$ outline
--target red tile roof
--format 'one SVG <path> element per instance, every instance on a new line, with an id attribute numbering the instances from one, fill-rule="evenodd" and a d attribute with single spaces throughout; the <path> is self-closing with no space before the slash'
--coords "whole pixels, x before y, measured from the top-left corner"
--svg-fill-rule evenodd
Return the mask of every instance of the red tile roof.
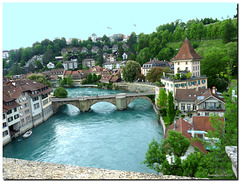
<path id="1" fill-rule="evenodd" d="M 176 89 L 175 100 L 190 100 L 194 101 L 196 100 L 198 96 L 202 95 L 207 89 L 198 89 L 198 90 L 197 92 L 195 88 L 193 89 Z"/>
<path id="2" fill-rule="evenodd" d="M 206 154 L 207 152 L 203 145 L 200 141 L 196 141 L 192 142 L 192 138 L 191 134 L 186 131 L 188 130 L 192 130 L 193 127 L 195 131 L 196 130 L 198 129 L 194 126 L 190 124 L 184 120 L 182 119 L 180 119 L 176 121 L 176 126 L 175 131 L 181 132 L 183 136 L 184 136 L 188 139 L 189 139 L 191 143 L 190 143 L 193 147 L 197 147 L 198 148 L 203 152 Z M 166 128 L 165 137 L 163 138 L 166 138 L 168 133 L 168 130 L 174 130 L 174 123 L 171 124 L 171 125 Z"/>
<path id="3" fill-rule="evenodd" d="M 202 59 L 202 57 L 197 54 L 187 38 L 186 36 L 185 40 L 182 45 L 177 55 L 171 59 L 171 61 L 180 60 L 198 59 Z"/>
<path id="4" fill-rule="evenodd" d="M 193 125 L 197 127 L 198 129 L 198 130 L 202 131 L 206 131 L 206 132 L 210 130 L 211 131 L 215 131 L 210 122 L 210 120 L 211 120 L 209 116 L 193 116 Z M 223 117 L 219 117 L 219 118 L 223 123 L 224 125 L 224 119 Z"/>

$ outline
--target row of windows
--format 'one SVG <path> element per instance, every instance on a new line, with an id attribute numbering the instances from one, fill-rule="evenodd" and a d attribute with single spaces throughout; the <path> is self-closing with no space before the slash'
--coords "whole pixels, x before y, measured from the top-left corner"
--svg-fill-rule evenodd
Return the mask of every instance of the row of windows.
<path id="1" fill-rule="evenodd" d="M 201 69 L 199 67 L 199 66 L 193 66 L 193 71 Z"/>
<path id="2" fill-rule="evenodd" d="M 35 103 L 37 104 L 34 104 L 34 109 L 38 109 L 40 107 L 39 103 Z"/>
<path id="3" fill-rule="evenodd" d="M 199 86 L 201 84 L 201 80 L 196 81 L 188 82 L 188 86 L 196 85 L 198 83 Z M 183 83 L 179 84 L 175 84 L 175 87 L 185 87 L 186 85 L 186 83 Z M 206 81 L 207 80 L 202 80 L 202 84 L 204 84 Z M 167 85 L 169 85 L 168 82 Z M 166 82 L 165 83 L 166 85 Z M 171 85 L 172 87 L 172 84 Z"/>
<path id="4" fill-rule="evenodd" d="M 32 102 L 39 100 L 39 97 L 35 97 L 31 99 L 34 101 Z"/>

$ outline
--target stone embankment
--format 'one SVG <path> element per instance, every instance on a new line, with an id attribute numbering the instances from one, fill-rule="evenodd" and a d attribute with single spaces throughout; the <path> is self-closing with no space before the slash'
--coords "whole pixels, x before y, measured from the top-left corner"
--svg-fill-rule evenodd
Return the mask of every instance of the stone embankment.
<path id="1" fill-rule="evenodd" d="M 144 173 L 125 171 L 111 170 L 86 167 L 82 167 L 67 165 L 48 163 L 24 160 L 7 158 L 3 158 L 3 180 L 17 179 L 15 180 L 24 179 L 172 179 L 193 179 L 195 178 L 166 175 L 160 175 Z"/>

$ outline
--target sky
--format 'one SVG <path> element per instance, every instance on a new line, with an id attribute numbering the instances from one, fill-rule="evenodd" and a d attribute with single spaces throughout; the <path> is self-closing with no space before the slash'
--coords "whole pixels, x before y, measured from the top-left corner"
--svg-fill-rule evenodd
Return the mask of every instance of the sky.
<path id="1" fill-rule="evenodd" d="M 105 34 L 109 36 L 117 33 L 121 33 L 125 35 L 130 35 L 133 30 L 137 34 L 141 33 L 149 34 L 156 31 L 157 26 L 173 22 L 178 19 L 181 19 L 185 23 L 189 20 L 193 19 L 210 18 L 222 20 L 222 19 L 232 18 L 237 12 L 237 2 L 225 3 L 191 3 L 187 2 L 183 3 L 162 3 L 158 2 L 148 3 L 144 2 L 122 3 L 113 3 L 109 2 L 101 3 L 85 3 L 81 2 L 75 3 L 54 2 L 50 3 L 37 3 L 23 2 L 19 3 L 15 1 L 8 3 L 8 1 L 4 1 L 1 6 L 2 10 L 2 50 L 18 49 L 21 47 L 27 48 L 37 41 L 40 42 L 46 38 L 52 40 L 58 37 L 72 38 L 76 38 L 85 40 L 94 33 L 99 37 L 101 37 Z M 111 29 L 106 28 L 111 26 Z"/>

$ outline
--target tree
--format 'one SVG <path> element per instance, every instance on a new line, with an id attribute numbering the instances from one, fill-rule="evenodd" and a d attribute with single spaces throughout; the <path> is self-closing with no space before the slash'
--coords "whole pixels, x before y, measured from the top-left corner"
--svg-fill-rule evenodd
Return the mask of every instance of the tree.
<path id="1" fill-rule="evenodd" d="M 136 47 L 135 49 L 135 47 L 137 42 L 137 37 L 135 32 L 132 32 L 128 40 L 127 41 L 128 47 L 129 45 L 129 49 L 131 52 L 135 52 Z"/>
<path id="2" fill-rule="evenodd" d="M 43 66 L 39 60 L 37 60 L 35 64 L 36 64 L 38 70 L 43 68 Z"/>
<path id="3" fill-rule="evenodd" d="M 157 101 L 158 106 L 162 108 L 162 107 L 166 107 L 167 103 L 167 94 L 164 89 L 161 88 L 159 94 Z"/>
<path id="4" fill-rule="evenodd" d="M 194 21 L 194 24 L 193 22 L 190 28 L 190 32 L 191 40 L 194 40 L 192 39 L 196 40 L 197 36 L 197 25 Z"/>
<path id="5" fill-rule="evenodd" d="M 87 76 L 86 83 L 91 83 L 92 79 L 92 74 L 90 72 Z"/>
<path id="6" fill-rule="evenodd" d="M 60 69 L 64 67 L 63 66 L 61 62 L 58 62 L 55 66 L 56 69 Z"/>
<path id="7" fill-rule="evenodd" d="M 97 75 L 94 73 L 92 74 L 91 83 L 96 83 L 98 80 Z"/>
<path id="8" fill-rule="evenodd" d="M 197 24 L 197 38 L 200 40 L 202 40 L 202 37 L 204 37 L 204 24 L 201 22 Z"/>
<path id="9" fill-rule="evenodd" d="M 160 79 L 163 74 L 163 69 L 159 67 L 154 67 L 150 69 L 147 74 L 146 77 L 147 80 L 153 83 L 160 80 Z"/>
<path id="10" fill-rule="evenodd" d="M 160 40 L 158 38 L 154 38 L 152 42 L 151 40 L 149 43 L 149 46 L 150 50 L 154 57 L 157 56 L 162 47 L 161 44 Z"/>
<path id="11" fill-rule="evenodd" d="M 68 93 L 65 88 L 61 87 L 59 87 L 55 89 L 54 92 L 54 96 L 56 96 L 58 98 L 67 98 Z"/>
<path id="12" fill-rule="evenodd" d="M 231 19 L 227 20 L 226 20 L 222 22 L 219 29 L 221 37 L 223 40 L 223 41 L 225 44 L 231 41 L 235 38 L 235 28 L 231 20 Z"/>
<path id="13" fill-rule="evenodd" d="M 71 40 L 71 45 L 75 47 L 79 46 L 78 39 L 74 38 Z"/>
<path id="14" fill-rule="evenodd" d="M 174 51 L 173 48 L 169 47 L 164 47 L 158 54 L 157 58 L 160 60 L 163 60 L 170 61 L 170 60 L 173 56 L 174 55 Z"/>
<path id="15" fill-rule="evenodd" d="M 168 104 L 167 111 L 167 115 L 169 119 L 169 123 L 167 124 L 171 125 L 175 117 L 174 101 L 173 99 L 172 92 L 168 92 L 168 98 L 167 102 Z"/>
<path id="16" fill-rule="evenodd" d="M 182 162 L 180 157 L 184 155 L 185 155 L 186 152 L 190 144 L 190 141 L 182 135 L 182 133 L 174 131 L 175 130 L 168 130 L 167 138 L 165 139 L 163 143 L 159 143 L 155 140 L 153 138 L 153 140 L 149 145 L 148 151 L 147 152 L 145 156 L 145 161 L 144 159 L 143 163 L 148 165 L 146 166 L 157 171 L 158 172 L 163 172 L 164 175 L 177 175 L 181 176 L 183 174 L 183 170 L 184 170 L 181 165 Z M 174 160 L 171 160 L 171 163 L 169 163 L 166 157 L 166 155 L 172 155 L 174 158 Z"/>
<path id="17" fill-rule="evenodd" d="M 102 49 L 99 49 L 97 55 L 97 62 L 98 62 L 101 67 L 103 63 L 103 53 Z"/>
<path id="18" fill-rule="evenodd" d="M 225 77 L 219 77 L 218 75 L 223 72 L 225 73 L 227 71 L 226 68 L 226 64 L 228 67 L 230 60 L 230 59 L 227 54 L 223 50 L 215 48 L 212 48 L 205 54 L 204 59 L 201 60 L 201 73 L 207 76 L 208 78 L 208 87 L 210 87 L 210 88 L 214 86 L 220 91 L 224 91 L 227 87 L 229 82 Z"/>
<path id="19" fill-rule="evenodd" d="M 70 87 L 72 87 L 73 83 L 73 81 L 71 76 L 70 73 L 67 77 L 67 85 Z"/>
<path id="20" fill-rule="evenodd" d="M 125 67 L 124 66 L 122 70 L 123 78 L 124 80 L 129 82 L 133 82 L 137 77 L 137 76 L 141 71 L 141 67 L 139 63 L 135 61 L 128 61 Z"/>
<path id="21" fill-rule="evenodd" d="M 140 51 L 137 57 L 136 61 L 141 65 L 142 65 L 150 60 L 151 56 L 150 49 L 147 47 L 146 47 L 141 50 Z"/>
<path id="22" fill-rule="evenodd" d="M 46 79 L 44 75 L 42 75 L 32 74 L 28 76 L 27 79 L 33 80 L 39 83 L 41 83 L 45 85 L 49 85 L 47 86 L 52 87 L 52 83 L 48 80 Z"/>
<path id="23" fill-rule="evenodd" d="M 183 32 L 183 28 L 179 26 L 177 26 L 176 30 L 174 32 L 175 40 L 177 41 L 181 41 L 182 39 Z"/>

